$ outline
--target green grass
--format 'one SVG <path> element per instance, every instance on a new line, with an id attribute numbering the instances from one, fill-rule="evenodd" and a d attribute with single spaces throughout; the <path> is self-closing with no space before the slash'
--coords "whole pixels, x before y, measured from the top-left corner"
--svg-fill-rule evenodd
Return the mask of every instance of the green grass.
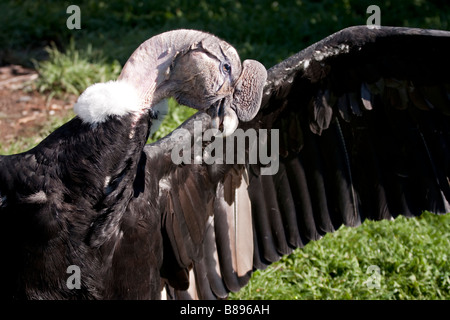
<path id="1" fill-rule="evenodd" d="M 450 216 L 436 216 L 428 212 L 417 219 L 398 218 L 394 221 L 383 221 L 379 222 L 367 221 L 359 228 L 344 227 L 332 234 L 328 234 L 320 240 L 309 244 L 262 271 L 256 271 L 248 285 L 239 292 L 231 295 L 231 299 L 400 299 L 450 299 L 450 264 L 448 260 L 450 251 Z M 373 287 L 373 273 L 367 273 L 370 266 L 376 266 L 380 271 L 380 288 Z"/>
<path id="2" fill-rule="evenodd" d="M 64 53 L 60 52 L 54 44 L 45 49 L 49 56 L 48 60 L 38 61 L 34 60 L 35 67 L 39 72 L 39 77 L 36 84 L 38 92 L 47 92 L 51 96 L 61 96 L 65 94 L 72 94 L 79 95 L 89 86 L 95 83 L 109 81 L 117 78 L 122 68 L 117 59 L 110 63 L 106 61 L 102 51 L 93 49 L 91 44 L 87 45 L 86 49 L 76 49 L 74 40 L 72 38 Z"/>
<path id="3" fill-rule="evenodd" d="M 450 30 L 450 2 L 439 0 L 392 1 L 354 0 L 295 1 L 287 0 L 238 1 L 232 0 L 196 1 L 195 5 L 186 0 L 166 1 L 100 1 L 88 0 L 77 3 L 81 10 L 81 30 L 67 30 L 66 25 L 66 8 L 74 3 L 70 1 L 30 0 L 16 1 L 10 0 L 0 2 L 0 12 L 4 12 L 0 37 L 0 63 L 18 63 L 37 68 L 40 74 L 37 89 L 50 96 L 81 92 L 92 83 L 115 78 L 128 57 L 141 42 L 154 35 L 164 31 L 181 28 L 192 28 L 211 32 L 226 40 L 236 47 L 242 59 L 250 58 L 259 60 L 268 68 L 319 39 L 348 26 L 366 24 L 366 8 L 374 3 L 381 8 L 381 25 L 418 27 Z M 334 234 L 329 234 L 319 241 L 311 243 L 262 271 L 257 271 L 248 285 L 238 293 L 230 295 L 232 299 L 450 299 L 450 267 L 448 261 L 450 216 L 436 216 L 426 214 L 418 219 L 400 218 L 394 221 L 366 222 L 359 228 L 342 228 Z M 19 138 L 8 146 L 0 146 L 0 154 L 16 153 L 31 148 L 50 132 L 70 118 L 49 122 L 48 128 L 27 139 Z M 172 112 L 152 141 L 165 135 L 192 114 L 192 110 L 181 108 L 172 100 L 169 107 Z M 367 268 L 372 265 L 379 266 L 381 274 L 380 289 L 367 288 Z"/>

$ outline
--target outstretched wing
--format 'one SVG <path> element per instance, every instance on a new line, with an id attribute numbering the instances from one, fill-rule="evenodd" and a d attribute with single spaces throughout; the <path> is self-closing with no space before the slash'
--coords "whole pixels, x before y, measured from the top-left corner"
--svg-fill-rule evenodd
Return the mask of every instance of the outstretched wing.
<path id="1" fill-rule="evenodd" d="M 345 29 L 307 48 L 270 69 L 260 111 L 253 121 L 241 124 L 242 129 L 269 130 L 270 150 L 279 149 L 279 167 L 275 174 L 261 174 L 265 165 L 260 161 L 243 164 L 203 164 L 176 165 L 171 157 L 177 141 L 173 136 L 146 147 L 146 170 L 158 186 L 158 209 L 161 213 L 164 249 L 162 274 L 168 281 L 169 294 L 179 298 L 225 298 L 229 292 L 238 290 L 245 285 L 255 268 L 263 268 L 294 249 L 337 229 L 342 225 L 357 226 L 365 219 L 391 219 L 399 215 L 416 216 L 427 210 L 437 213 L 450 212 L 450 60 L 450 32 L 400 28 L 369 29 L 363 26 Z M 203 130 L 207 129 L 208 115 L 197 115 L 182 126 L 194 138 L 194 121 L 203 121 Z M 192 147 L 191 159 L 198 155 Z"/>
<path id="2" fill-rule="evenodd" d="M 222 200 L 223 196 L 217 194 L 218 187 L 229 173 L 242 165 L 213 164 L 208 166 L 202 160 L 203 151 L 202 144 L 203 132 L 210 128 L 211 119 L 209 115 L 200 112 L 193 116 L 173 132 L 164 138 L 152 144 L 145 146 L 137 176 L 137 186 L 146 186 L 139 191 L 138 198 L 149 199 L 142 204 L 142 211 L 147 211 L 148 207 L 159 214 L 154 220 L 160 219 L 162 236 L 163 252 L 163 262 L 161 268 L 161 276 L 167 280 L 168 295 L 174 295 L 176 290 L 178 298 L 188 297 L 182 292 L 190 287 L 191 280 L 189 274 L 196 262 L 204 259 L 204 245 L 212 242 L 206 240 L 214 224 L 216 202 Z"/>

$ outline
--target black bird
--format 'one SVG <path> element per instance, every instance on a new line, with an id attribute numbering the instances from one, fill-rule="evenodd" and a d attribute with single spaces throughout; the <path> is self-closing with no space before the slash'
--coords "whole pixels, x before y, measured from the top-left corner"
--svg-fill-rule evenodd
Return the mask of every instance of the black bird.
<path id="1" fill-rule="evenodd" d="M 17 299 L 64 299 L 155 298 L 159 295 L 161 285 L 160 276 L 163 245 L 160 228 L 160 215 L 155 209 L 153 200 L 158 198 L 158 185 L 146 186 L 141 184 L 143 177 L 135 175 L 146 159 L 142 151 L 148 137 L 151 124 L 157 118 L 163 99 L 172 96 L 180 103 L 213 114 L 213 121 L 232 133 L 238 124 L 238 118 L 249 121 L 259 109 L 266 70 L 259 62 L 247 60 L 242 65 L 235 48 L 207 33 L 189 30 L 178 30 L 156 36 L 143 43 L 127 61 L 118 80 L 92 85 L 80 96 L 74 107 L 76 117 L 55 131 L 34 148 L 21 154 L 0 157 L 0 214 L 2 218 L 1 249 L 4 255 L 0 273 L 5 275 L 1 288 L 3 297 Z M 250 95 L 243 96 L 234 88 L 246 85 L 247 78 L 240 75 L 260 75 L 259 82 Z M 79 283 L 68 284 L 71 270 L 80 270 Z M 247 106 L 236 114 L 233 98 L 242 102 Z"/>
<path id="2" fill-rule="evenodd" d="M 305 49 L 270 69 L 266 79 L 265 68 L 253 61 L 241 63 L 235 50 L 216 38 L 198 33 L 194 36 L 183 35 L 183 49 L 167 49 L 177 33 L 169 33 L 153 38 L 130 58 L 119 80 L 131 84 L 131 91 L 137 90 L 141 108 L 120 111 L 130 98 L 114 87 L 103 95 L 103 85 L 87 89 L 75 107 L 79 116 L 53 133 L 36 148 L 24 154 L 0 158 L 0 211 L 6 231 L 2 233 L 2 251 L 8 263 L 1 266 L 8 278 L 1 290 L 11 298 L 127 298 L 131 299 L 166 298 L 221 299 L 245 285 L 255 269 L 263 268 L 294 249 L 337 229 L 340 225 L 357 226 L 365 219 L 391 219 L 398 215 L 417 216 L 425 209 L 439 214 L 449 212 L 450 131 L 449 121 L 450 63 L 447 58 L 450 47 L 450 32 L 401 28 L 369 29 L 364 26 L 345 29 Z M 218 161 L 210 165 L 210 158 L 225 159 L 229 152 L 225 147 L 221 158 L 206 152 L 212 144 L 198 136 L 198 123 L 203 132 L 210 128 L 221 129 L 227 142 L 249 129 L 258 131 L 258 152 L 268 146 L 272 153 L 278 150 L 272 162 L 250 160 L 255 149 L 246 144 L 247 161 Z M 169 136 L 151 145 L 144 146 L 157 103 L 162 97 L 174 95 L 180 103 L 206 111 L 195 115 Z M 70 289 L 67 285 L 67 266 L 79 266 L 81 289 Z M 187 149 L 192 153 L 183 155 L 183 164 L 173 160 Z M 186 141 L 193 143 L 194 148 L 182 149 Z M 269 137 L 264 137 L 264 128 L 269 130 Z M 159 65 L 154 59 L 165 59 Z"/>

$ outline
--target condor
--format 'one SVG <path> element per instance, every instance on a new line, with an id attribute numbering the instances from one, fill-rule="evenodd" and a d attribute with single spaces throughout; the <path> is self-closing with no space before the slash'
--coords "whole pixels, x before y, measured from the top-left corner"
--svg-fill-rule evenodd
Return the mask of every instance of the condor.
<path id="1" fill-rule="evenodd" d="M 153 299 L 157 298 L 200 299 L 226 298 L 229 292 L 238 290 L 247 283 L 253 271 L 265 267 L 291 251 L 336 230 L 342 225 L 357 226 L 365 219 L 392 219 L 399 215 L 418 216 L 425 210 L 443 214 L 450 211 L 450 62 L 448 58 L 450 33 L 443 31 L 384 27 L 373 29 L 362 26 L 342 30 L 312 45 L 268 70 L 255 61 L 240 61 L 236 51 L 229 45 L 213 36 L 193 31 L 174 31 L 157 36 L 142 44 L 127 62 L 117 82 L 94 85 L 82 94 L 75 106 L 78 116 L 57 130 L 35 148 L 22 154 L 0 158 L 0 212 L 2 219 L 1 248 L 4 258 L 0 268 L 7 281 L 0 290 L 11 298 L 54 299 Z M 226 164 L 174 164 L 170 156 L 177 143 L 170 135 L 151 145 L 144 145 L 151 125 L 157 116 L 156 106 L 166 96 L 174 96 L 180 103 L 202 110 L 180 126 L 194 136 L 194 123 L 201 121 L 203 130 L 218 128 L 231 135 L 237 128 L 276 129 L 279 133 L 279 170 L 273 175 L 261 175 L 262 163 Z M 81 267 L 80 289 L 71 290 L 66 287 L 67 269 L 71 264 Z"/>

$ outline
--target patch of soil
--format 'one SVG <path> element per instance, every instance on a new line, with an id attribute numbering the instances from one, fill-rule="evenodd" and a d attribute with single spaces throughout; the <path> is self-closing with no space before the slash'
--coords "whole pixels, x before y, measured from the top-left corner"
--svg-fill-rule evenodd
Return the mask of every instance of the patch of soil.
<path id="1" fill-rule="evenodd" d="M 47 124 L 54 119 L 63 117 L 68 114 L 76 100 L 76 96 L 68 96 L 67 99 L 49 99 L 47 95 L 38 92 L 33 84 L 38 77 L 37 71 L 17 65 L 0 66 L 0 144 L 5 146 L 14 141 L 22 137 L 31 137 L 37 134 Z"/>

